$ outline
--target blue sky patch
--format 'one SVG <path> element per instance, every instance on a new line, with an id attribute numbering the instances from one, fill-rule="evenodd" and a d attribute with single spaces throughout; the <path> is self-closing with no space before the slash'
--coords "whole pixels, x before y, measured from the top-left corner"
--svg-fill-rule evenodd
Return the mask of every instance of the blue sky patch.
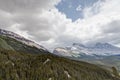
<path id="1" fill-rule="evenodd" d="M 65 14 L 66 14 L 67 18 L 71 18 L 73 22 L 74 21 L 77 20 L 79 18 L 81 18 L 82 20 L 83 16 L 82 10 L 86 7 L 91 6 L 96 2 L 99 0 L 62 0 L 57 6 L 56 4 L 56 8 L 61 12 Z"/>

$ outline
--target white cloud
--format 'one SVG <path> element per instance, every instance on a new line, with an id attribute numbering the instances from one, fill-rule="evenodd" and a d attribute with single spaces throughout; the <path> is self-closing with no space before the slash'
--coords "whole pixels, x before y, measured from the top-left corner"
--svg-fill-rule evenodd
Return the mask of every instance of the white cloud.
<path id="1" fill-rule="evenodd" d="M 117 27 L 117 29 L 119 28 L 120 30 L 120 24 L 117 24 L 118 23 L 120 22 L 120 8 L 119 10 L 120 5 L 119 4 L 120 0 L 115 1 L 113 0 L 106 0 L 105 2 L 101 1 L 99 1 L 92 6 L 90 7 L 85 8 L 84 11 L 84 19 L 80 20 L 82 19 L 78 19 L 75 23 L 79 26 L 75 29 L 79 31 L 74 31 L 76 32 L 80 32 L 77 34 L 82 34 L 83 38 L 82 37 L 84 43 L 85 42 L 96 42 L 100 41 L 107 42 L 114 42 L 114 40 L 118 39 L 120 38 L 118 36 L 117 38 L 118 34 L 119 33 L 115 33 L 118 31 L 113 31 L 115 32 L 111 31 L 115 34 L 113 35 L 112 35 L 107 32 L 103 32 L 106 28 L 107 26 L 107 30 L 110 30 Z M 116 36 L 116 38 L 116 39 L 113 37 Z M 111 24 L 112 22 L 112 26 Z M 117 20 L 117 23 L 116 22 Z"/>
<path id="2" fill-rule="evenodd" d="M 71 21 L 71 19 L 66 18 L 66 15 L 62 13 L 60 13 L 54 6 L 61 0 L 21 0 L 23 1 L 15 0 L 0 0 L 0 26 L 1 24 L 0 28 L 2 28 L 10 30 L 14 32 L 15 31 L 20 34 L 21 34 L 26 37 L 32 39 L 50 49 L 52 49 L 56 47 L 57 46 L 65 46 L 70 45 L 75 42 L 88 43 L 101 42 L 109 42 L 114 44 L 118 44 L 119 42 L 120 36 L 119 38 L 120 32 L 119 34 L 120 28 L 120 23 L 119 25 L 120 19 L 120 4 L 119 6 L 120 0 L 110 0 L 102 1 L 100 0 L 93 5 L 94 6 L 86 7 L 83 11 L 84 17 L 83 19 L 79 19 L 74 22 Z M 115 30 L 116 28 L 117 30 L 117 31 Z"/>
<path id="3" fill-rule="evenodd" d="M 61 1 L 59 0 L 0 0 L 0 9 L 11 12 L 15 13 L 13 12 L 22 12 L 20 11 L 26 12 L 31 11 L 29 12 L 33 11 L 45 9 L 49 9 L 54 8 L 54 5 L 59 4 L 57 3 Z"/>
<path id="4" fill-rule="evenodd" d="M 82 10 L 82 6 L 81 5 L 77 5 L 79 6 L 76 8 L 76 11 L 81 11 Z"/>

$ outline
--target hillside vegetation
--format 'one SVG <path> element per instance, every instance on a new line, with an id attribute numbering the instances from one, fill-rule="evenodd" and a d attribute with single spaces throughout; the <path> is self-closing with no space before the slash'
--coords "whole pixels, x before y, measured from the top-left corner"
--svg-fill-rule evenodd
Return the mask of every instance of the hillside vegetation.
<path id="1" fill-rule="evenodd" d="M 54 55 L 47 53 L 49 54 L 38 54 L 38 55 L 26 53 L 18 52 L 14 51 L 6 50 L 1 49 L 0 52 L 0 80 L 120 80 L 120 79 L 116 78 L 115 79 L 115 75 L 113 75 L 108 71 L 95 65 L 94 65 L 84 62 L 80 61 L 82 62 L 75 61 L 68 59 L 60 57 L 58 57 Z"/>
<path id="2" fill-rule="evenodd" d="M 22 52 L 31 53 L 36 53 L 34 54 L 42 52 L 46 53 L 44 52 L 47 52 L 41 49 L 39 49 L 33 46 L 29 46 L 25 44 L 23 44 L 23 43 L 16 40 L 12 38 L 5 36 L 0 35 L 0 49 L 11 50 Z"/>
<path id="3" fill-rule="evenodd" d="M 115 68 L 111 68 L 115 71 L 113 73 L 95 65 L 80 61 L 76 61 L 65 58 L 59 57 L 52 54 L 42 49 L 39 49 L 35 47 L 31 46 L 29 46 L 12 38 L 5 36 L 0 35 L 0 80 L 120 80 L 116 69 Z"/>

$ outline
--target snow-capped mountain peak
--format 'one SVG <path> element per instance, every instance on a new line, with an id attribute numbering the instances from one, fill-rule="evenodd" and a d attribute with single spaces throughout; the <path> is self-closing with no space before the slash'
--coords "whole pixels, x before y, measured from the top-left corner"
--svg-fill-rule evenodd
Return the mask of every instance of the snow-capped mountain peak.
<path id="1" fill-rule="evenodd" d="M 67 51 L 67 54 L 69 54 L 73 56 L 73 55 L 78 57 L 84 54 L 85 55 L 93 56 L 96 55 L 101 55 L 105 56 L 114 55 L 120 54 L 120 48 L 112 45 L 113 44 L 105 43 L 97 43 L 93 46 L 92 47 L 86 46 L 82 44 L 76 43 L 74 43 L 71 47 L 70 46 L 68 50 L 68 48 L 63 48 L 66 53 Z M 54 51 L 54 54 L 58 54 L 59 53 L 60 54 L 61 52 L 63 56 L 64 56 L 64 52 L 63 54 L 62 52 L 57 50 L 58 49 L 57 47 Z"/>
<path id="2" fill-rule="evenodd" d="M 34 42 L 23 37 L 13 32 L 1 29 L 0 30 L 0 35 L 9 37 L 17 40 L 29 46 L 33 46 L 39 49 L 42 49 L 47 51 L 47 49 L 40 45 Z"/>
<path id="3" fill-rule="evenodd" d="M 95 48 L 108 49 L 113 49 L 118 48 L 108 43 L 96 43 L 94 47 Z"/>

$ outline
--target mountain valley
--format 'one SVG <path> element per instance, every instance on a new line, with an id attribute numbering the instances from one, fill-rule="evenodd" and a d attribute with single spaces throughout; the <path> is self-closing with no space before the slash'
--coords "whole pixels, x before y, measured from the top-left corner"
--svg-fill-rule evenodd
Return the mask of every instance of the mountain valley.
<path id="1" fill-rule="evenodd" d="M 91 64 L 83 61 L 79 61 L 73 60 L 55 55 L 51 53 L 44 48 L 38 48 L 38 45 L 37 47 L 32 45 L 32 46 L 25 43 L 23 43 L 23 41 L 17 39 L 12 36 L 13 37 L 6 35 L 0 34 L 0 72 L 0 80 L 120 80 L 119 78 L 119 74 L 116 69 L 117 68 L 111 67 L 111 70 L 108 70 L 98 65 Z"/>

